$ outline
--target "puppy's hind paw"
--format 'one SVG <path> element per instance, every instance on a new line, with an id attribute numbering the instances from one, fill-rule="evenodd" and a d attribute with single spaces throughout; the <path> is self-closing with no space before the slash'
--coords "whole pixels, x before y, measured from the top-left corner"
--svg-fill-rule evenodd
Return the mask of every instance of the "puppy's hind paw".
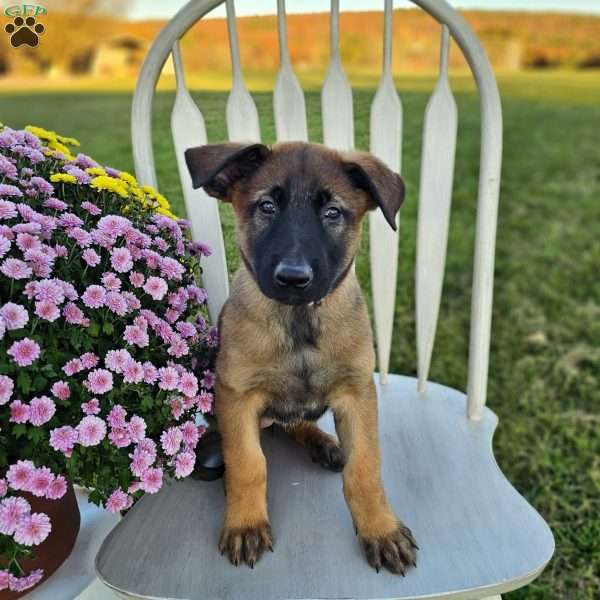
<path id="1" fill-rule="evenodd" d="M 318 438 L 310 440 L 307 445 L 308 452 L 313 462 L 319 464 L 324 468 L 336 472 L 340 472 L 344 469 L 345 463 L 345 455 L 338 441 L 329 436 L 324 434 Z"/>
<path id="2" fill-rule="evenodd" d="M 407 570 L 411 567 L 416 567 L 416 551 L 418 547 L 409 528 L 400 524 L 397 529 L 386 535 L 374 539 L 360 538 L 369 564 L 378 572 L 383 566 L 393 573 L 405 576 Z"/>
<path id="3" fill-rule="evenodd" d="M 218 547 L 221 554 L 226 554 L 230 561 L 234 566 L 238 566 L 242 563 L 246 563 L 249 567 L 253 568 L 256 563 L 261 557 L 265 550 L 273 551 L 273 545 L 271 529 L 269 523 L 257 524 L 259 525 L 242 528 L 232 528 L 224 527 L 221 534 Z"/>

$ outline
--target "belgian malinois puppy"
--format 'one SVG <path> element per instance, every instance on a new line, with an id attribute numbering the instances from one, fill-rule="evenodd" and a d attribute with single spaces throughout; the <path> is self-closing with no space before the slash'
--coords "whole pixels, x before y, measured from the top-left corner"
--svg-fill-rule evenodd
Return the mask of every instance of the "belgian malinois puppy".
<path id="1" fill-rule="evenodd" d="M 232 280 L 231 293 L 219 317 L 220 345 L 217 358 L 215 412 L 222 437 L 225 466 L 226 510 L 219 548 L 235 566 L 243 562 L 252 567 L 266 549 L 273 550 L 266 498 L 267 467 L 259 439 L 261 420 L 275 421 L 310 452 L 313 458 L 329 469 L 343 470 L 343 491 L 370 566 L 378 570 L 383 566 L 401 575 L 415 562 L 417 546 L 409 529 L 397 518 L 388 503 L 381 480 L 372 334 L 365 303 L 352 267 L 358 249 L 362 218 L 368 210 L 380 208 L 392 228 L 405 192 L 402 179 L 369 153 L 339 153 L 320 145 L 296 142 L 275 145 L 223 143 L 188 149 L 185 154 L 194 187 L 202 187 L 209 195 L 233 204 L 241 266 Z M 333 411 L 339 441 L 319 429 L 315 422 L 328 408 Z"/>

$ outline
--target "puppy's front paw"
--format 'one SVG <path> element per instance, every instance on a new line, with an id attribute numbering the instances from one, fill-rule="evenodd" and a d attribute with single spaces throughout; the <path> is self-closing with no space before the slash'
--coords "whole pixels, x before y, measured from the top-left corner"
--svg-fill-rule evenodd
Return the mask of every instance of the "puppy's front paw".
<path id="1" fill-rule="evenodd" d="M 240 528 L 224 527 L 221 534 L 219 542 L 219 549 L 222 554 L 226 554 L 233 565 L 238 566 L 243 562 L 252 568 L 259 559 L 265 550 L 273 551 L 273 545 L 271 529 L 268 521 L 254 526 Z"/>
<path id="2" fill-rule="evenodd" d="M 372 539 L 360 537 L 366 556 L 368 562 L 378 572 L 383 566 L 393 573 L 405 576 L 406 570 L 411 567 L 416 567 L 416 551 L 418 547 L 412 534 L 409 528 L 400 523 L 397 528 L 388 534 L 377 538 Z"/>

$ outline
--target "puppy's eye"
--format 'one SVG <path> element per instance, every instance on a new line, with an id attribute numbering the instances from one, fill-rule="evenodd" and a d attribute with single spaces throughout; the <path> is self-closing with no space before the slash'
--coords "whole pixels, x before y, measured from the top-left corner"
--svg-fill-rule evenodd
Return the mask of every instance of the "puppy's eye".
<path id="1" fill-rule="evenodd" d="M 259 208 L 263 214 L 271 215 L 275 213 L 277 209 L 276 205 L 272 198 L 265 196 L 259 203 Z"/>
<path id="2" fill-rule="evenodd" d="M 341 215 L 341 211 L 339 208 L 335 207 L 331 207 L 327 208 L 324 214 L 325 218 L 329 219 L 330 220 L 335 220 L 339 219 Z"/>

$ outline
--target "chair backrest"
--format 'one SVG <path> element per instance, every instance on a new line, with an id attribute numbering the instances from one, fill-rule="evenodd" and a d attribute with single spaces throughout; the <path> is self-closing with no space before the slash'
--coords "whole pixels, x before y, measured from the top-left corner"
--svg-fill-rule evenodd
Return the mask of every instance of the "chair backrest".
<path id="1" fill-rule="evenodd" d="M 494 256 L 502 148 L 502 115 L 498 89 L 490 64 L 477 38 L 463 18 L 444 0 L 412 0 L 442 25 L 439 78 L 426 110 L 423 138 L 417 240 L 416 297 L 418 384 L 423 391 L 427 379 L 437 324 L 444 272 L 452 190 L 457 122 L 457 111 L 448 80 L 448 57 L 450 36 L 455 40 L 468 61 L 479 91 L 481 115 L 481 148 L 473 279 L 467 396 L 467 415 L 473 419 L 480 419 L 486 398 L 492 307 Z M 184 149 L 206 143 L 206 129 L 202 115 L 186 88 L 178 41 L 191 26 L 220 4 L 226 3 L 232 67 L 232 88 L 227 101 L 226 116 L 229 139 L 259 141 L 260 131 L 257 109 L 245 85 L 240 65 L 240 55 L 233 0 L 191 0 L 167 24 L 153 43 L 140 72 L 132 106 L 132 136 L 136 175 L 142 183 L 156 185 L 151 129 L 152 99 L 160 72 L 169 55 L 173 55 L 177 86 L 171 124 L 184 198 L 194 237 L 211 245 L 214 254 L 203 261 L 203 284 L 207 290 L 210 314 L 214 322 L 229 293 L 226 259 L 217 202 L 200 190 L 193 190 L 183 157 Z M 389 365 L 396 286 L 398 238 L 378 212 L 370 214 L 370 258 L 378 365 L 382 383 L 386 380 Z M 402 107 L 391 76 L 392 20 L 392 0 L 378 0 L 384 3 L 383 73 L 370 112 L 370 150 L 395 170 L 401 170 L 402 126 Z M 324 143 L 338 149 L 351 149 L 354 144 L 352 91 L 342 67 L 339 51 L 339 0 L 331 0 L 330 34 L 331 58 L 321 95 Z M 278 140 L 307 140 L 307 131 L 304 95 L 292 69 L 287 46 L 285 0 L 277 0 L 280 67 L 274 91 L 273 107 Z"/>

